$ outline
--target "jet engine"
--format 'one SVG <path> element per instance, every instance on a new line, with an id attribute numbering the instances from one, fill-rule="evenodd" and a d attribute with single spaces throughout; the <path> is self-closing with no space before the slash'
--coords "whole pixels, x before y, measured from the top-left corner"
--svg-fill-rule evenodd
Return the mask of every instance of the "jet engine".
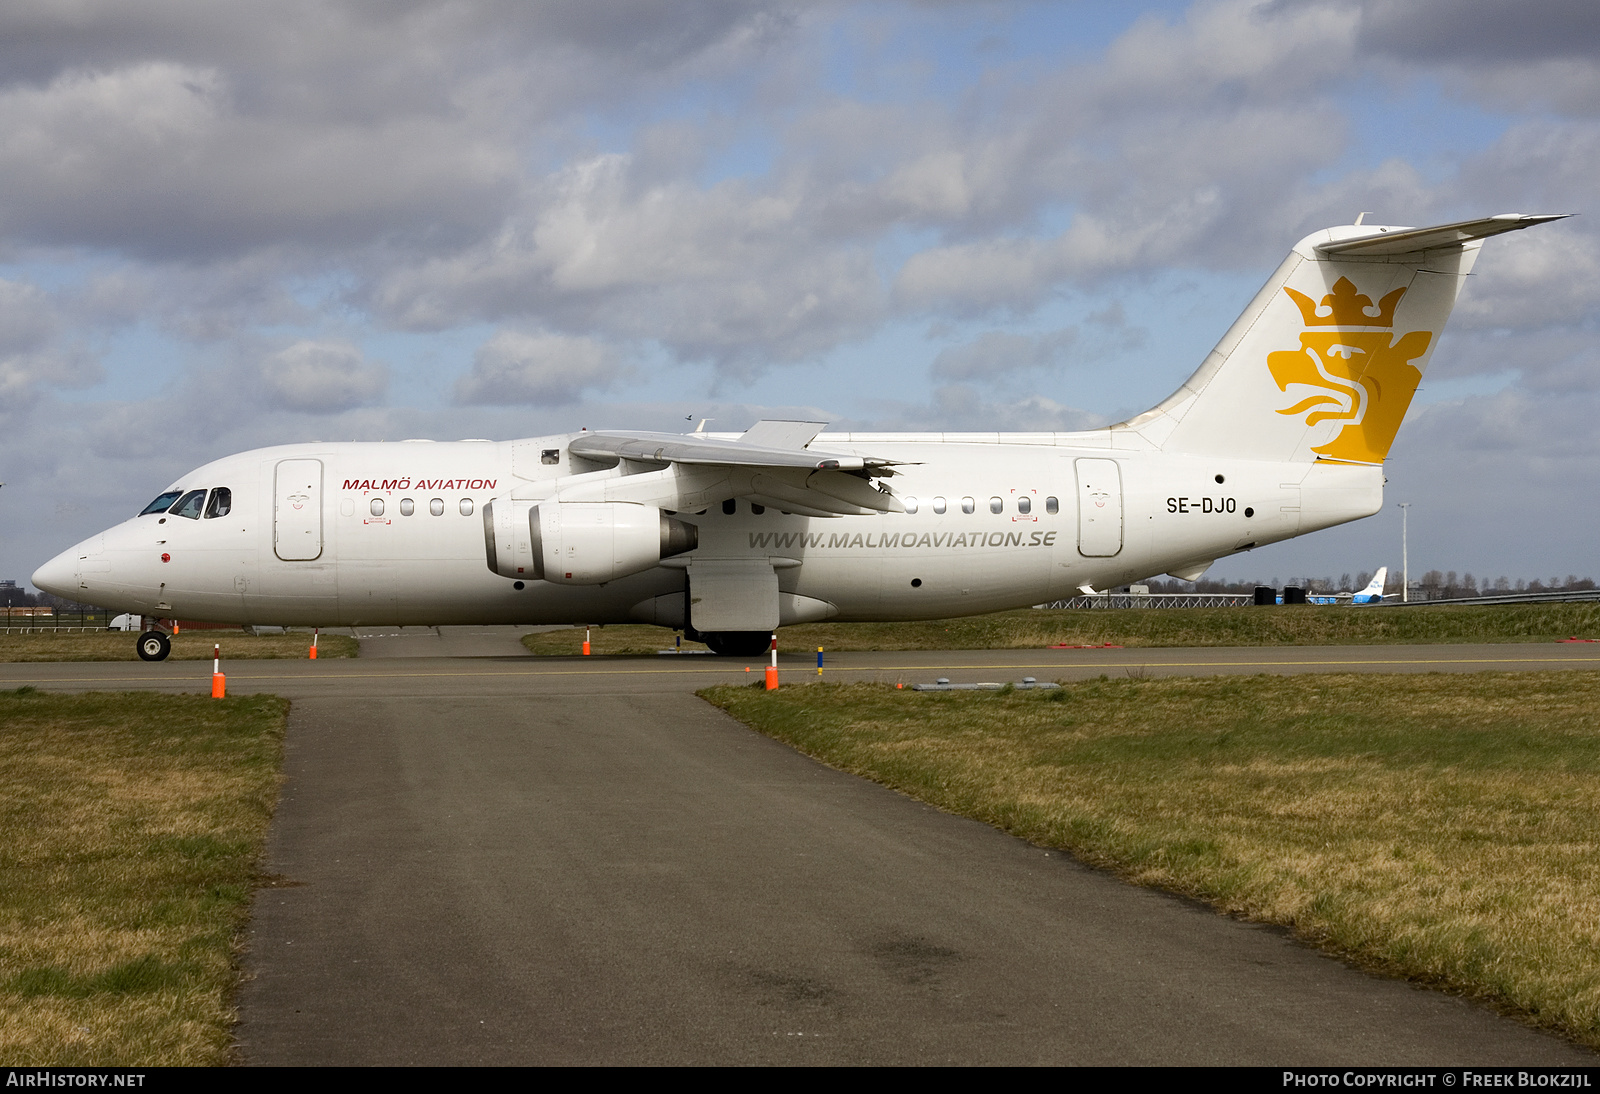
<path id="1" fill-rule="evenodd" d="M 563 584 L 586 585 L 600 584 L 653 567 L 663 559 L 694 550 L 698 545 L 698 527 L 670 516 L 658 508 L 630 503 L 516 502 L 502 498 L 493 500 L 483 509 L 488 567 L 504 577 L 531 577 Z"/>

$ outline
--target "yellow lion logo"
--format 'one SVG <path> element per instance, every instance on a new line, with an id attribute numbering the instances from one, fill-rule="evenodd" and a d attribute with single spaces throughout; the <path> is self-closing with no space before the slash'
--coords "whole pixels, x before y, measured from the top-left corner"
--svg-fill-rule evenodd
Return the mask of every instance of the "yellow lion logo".
<path id="1" fill-rule="evenodd" d="M 1267 366 L 1280 389 L 1287 394 L 1293 385 L 1315 389 L 1278 413 L 1304 416 L 1307 426 L 1330 420 L 1348 422 L 1333 440 L 1312 450 L 1333 459 L 1380 464 L 1385 458 L 1422 376 L 1421 371 L 1409 363 L 1427 352 L 1433 333 L 1426 331 L 1410 332 L 1394 343 L 1392 329 L 1394 309 L 1407 290 L 1402 286 L 1383 297 L 1374 313 L 1371 298 L 1358 292 L 1351 281 L 1341 276 L 1319 305 L 1293 288 L 1284 288 L 1301 313 L 1308 330 L 1300 334 L 1300 348 L 1268 353 Z"/>

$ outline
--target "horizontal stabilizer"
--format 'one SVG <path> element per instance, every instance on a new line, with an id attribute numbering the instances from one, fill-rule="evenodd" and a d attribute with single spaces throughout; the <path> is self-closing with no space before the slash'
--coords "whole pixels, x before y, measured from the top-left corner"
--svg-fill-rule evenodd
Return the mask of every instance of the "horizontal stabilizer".
<path id="1" fill-rule="evenodd" d="M 1371 235 L 1319 244 L 1314 248 L 1324 255 L 1347 255 L 1353 257 L 1389 257 L 1412 254 L 1460 245 L 1472 241 L 1568 217 L 1573 214 L 1528 215 L 1511 213 L 1480 219 L 1424 228 L 1382 230 Z"/>

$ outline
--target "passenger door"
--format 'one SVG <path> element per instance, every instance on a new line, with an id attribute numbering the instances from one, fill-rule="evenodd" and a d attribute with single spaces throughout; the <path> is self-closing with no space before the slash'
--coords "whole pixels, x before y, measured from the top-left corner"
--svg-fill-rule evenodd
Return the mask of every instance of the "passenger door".
<path id="1" fill-rule="evenodd" d="M 1123 499 L 1119 464 L 1114 459 L 1080 458 L 1075 461 L 1078 503 L 1078 552 L 1085 557 L 1110 557 L 1121 553 L 1123 541 Z"/>
<path id="2" fill-rule="evenodd" d="M 287 561 L 308 561 L 320 558 L 323 548 L 322 507 L 322 461 L 314 459 L 281 460 L 276 467 L 274 521 L 274 548 L 278 558 Z"/>

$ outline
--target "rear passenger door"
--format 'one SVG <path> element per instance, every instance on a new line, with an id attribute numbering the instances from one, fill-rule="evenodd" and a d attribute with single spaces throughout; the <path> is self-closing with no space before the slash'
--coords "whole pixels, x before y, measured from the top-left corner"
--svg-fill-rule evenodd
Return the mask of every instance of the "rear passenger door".
<path id="1" fill-rule="evenodd" d="M 1085 557 L 1112 557 L 1121 553 L 1123 542 L 1123 497 L 1119 463 L 1115 459 L 1082 458 L 1075 460 L 1078 506 L 1078 552 Z"/>

